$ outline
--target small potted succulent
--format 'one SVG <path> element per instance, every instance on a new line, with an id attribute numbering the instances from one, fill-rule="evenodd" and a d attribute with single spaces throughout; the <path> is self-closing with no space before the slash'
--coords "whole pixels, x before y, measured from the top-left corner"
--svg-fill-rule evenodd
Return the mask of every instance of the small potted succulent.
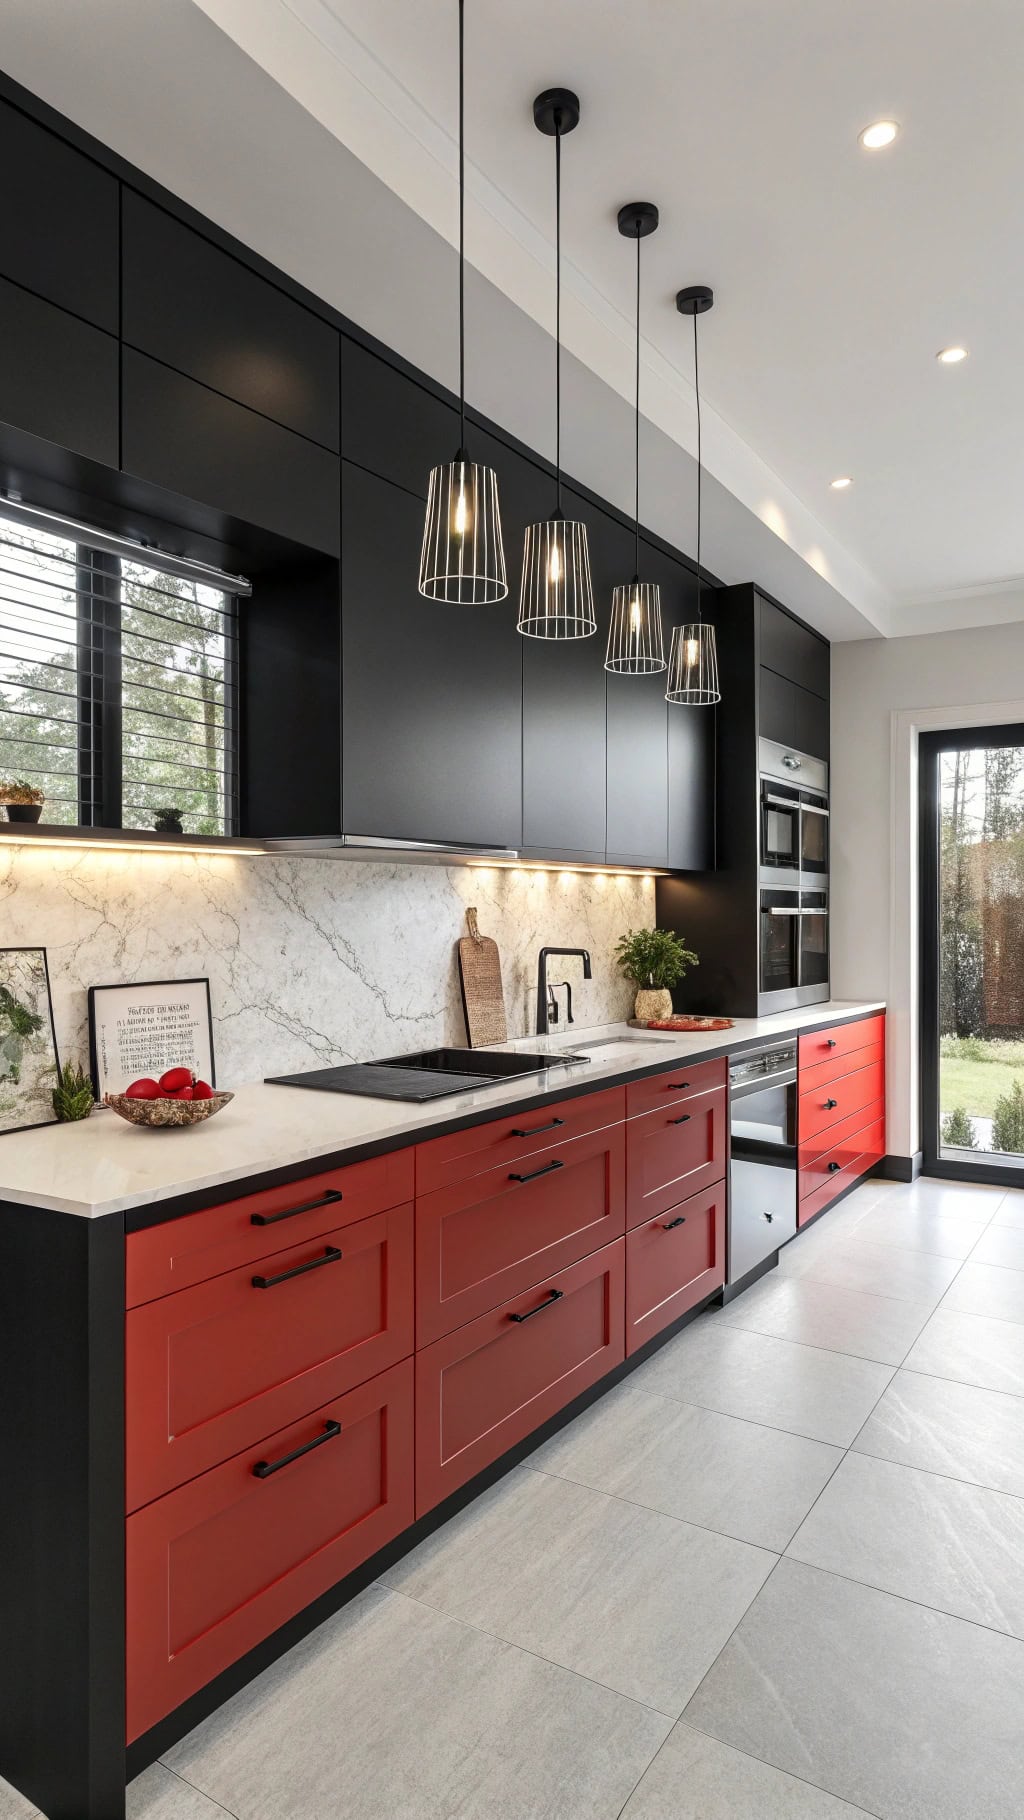
<path id="1" fill-rule="evenodd" d="M 154 817 L 154 830 L 159 833 L 183 834 L 184 830 L 182 820 L 183 811 L 176 807 L 165 807 L 157 810 Z"/>
<path id="2" fill-rule="evenodd" d="M 676 932 L 655 928 L 628 931 L 620 940 L 615 951 L 620 971 L 636 985 L 635 1018 L 641 1023 L 663 1020 L 673 1016 L 671 989 L 682 980 L 689 968 L 699 964 L 697 955 L 686 948 Z"/>
<path id="3" fill-rule="evenodd" d="M 6 811 L 6 818 L 12 822 L 39 822 L 45 797 L 43 791 L 23 779 L 10 780 L 0 780 L 0 803 Z"/>
<path id="4" fill-rule="evenodd" d="M 72 1122 L 87 1118 L 95 1108 L 95 1102 L 90 1078 L 77 1063 L 68 1062 L 57 1068 L 57 1083 L 52 1092 L 52 1104 L 58 1122 Z"/>

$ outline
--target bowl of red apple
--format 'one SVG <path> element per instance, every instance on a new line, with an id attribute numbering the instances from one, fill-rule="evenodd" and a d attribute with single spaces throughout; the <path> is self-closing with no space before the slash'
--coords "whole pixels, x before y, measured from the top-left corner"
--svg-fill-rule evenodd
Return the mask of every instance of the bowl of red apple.
<path id="1" fill-rule="evenodd" d="M 187 1067 L 179 1066 L 166 1070 L 159 1078 L 143 1077 L 131 1083 L 123 1093 L 104 1095 L 104 1103 L 130 1123 L 151 1128 L 173 1129 L 196 1125 L 210 1118 L 232 1100 L 232 1093 L 217 1091 Z"/>

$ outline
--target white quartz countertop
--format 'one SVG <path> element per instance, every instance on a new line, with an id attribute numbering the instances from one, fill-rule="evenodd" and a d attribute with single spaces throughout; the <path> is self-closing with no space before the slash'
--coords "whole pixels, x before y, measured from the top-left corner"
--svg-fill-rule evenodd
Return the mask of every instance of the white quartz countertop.
<path id="1" fill-rule="evenodd" d="M 0 1201 L 93 1218 L 136 1209 L 286 1168 L 342 1161 L 347 1151 L 359 1154 L 394 1148 L 536 1103 L 547 1103 L 585 1088 L 601 1088 L 674 1062 L 721 1055 L 757 1041 L 883 1010 L 883 1002 L 831 1001 L 766 1018 L 736 1020 L 733 1029 L 696 1034 L 639 1031 L 624 1025 L 572 1030 L 549 1038 L 525 1037 L 503 1048 L 577 1051 L 598 1043 L 591 1061 L 420 1104 L 254 1083 L 237 1087 L 233 1101 L 213 1119 L 189 1129 L 154 1130 L 128 1124 L 109 1109 L 98 1110 L 86 1121 L 0 1135 Z"/>

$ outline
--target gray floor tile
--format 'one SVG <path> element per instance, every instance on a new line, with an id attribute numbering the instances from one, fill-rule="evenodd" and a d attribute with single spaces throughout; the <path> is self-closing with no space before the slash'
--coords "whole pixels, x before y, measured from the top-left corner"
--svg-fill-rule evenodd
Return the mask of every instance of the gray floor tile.
<path id="1" fill-rule="evenodd" d="M 840 1242 L 811 1248 L 807 1242 L 814 1234 L 800 1235 L 781 1255 L 780 1266 L 784 1260 L 787 1273 L 801 1275 L 840 1286 L 911 1302 L 937 1304 L 959 1269 L 959 1261 L 932 1254 L 880 1245 L 844 1235 Z"/>
<path id="2" fill-rule="evenodd" d="M 0 1820 L 34 1820 L 39 1811 L 8 1783 L 0 1777 Z"/>
<path id="3" fill-rule="evenodd" d="M 670 1723 L 661 1715 L 408 1599 L 374 1588 L 363 1594 L 168 1753 L 168 1761 L 241 1820 L 613 1820 L 667 1734 Z"/>
<path id="4" fill-rule="evenodd" d="M 1024 1500 L 917 1469 L 856 1454 L 848 1454 L 788 1548 L 793 1558 L 1020 1638 L 1024 1638 Z"/>
<path id="5" fill-rule="evenodd" d="M 891 1368 L 879 1364 L 785 1341 L 719 1322 L 712 1313 L 693 1324 L 637 1370 L 631 1382 L 641 1388 L 843 1447 L 849 1445 L 891 1376 Z"/>
<path id="6" fill-rule="evenodd" d="M 676 1717 L 776 1562 L 774 1554 L 560 1479 L 526 1470 L 500 1484 L 423 1543 L 385 1576 L 385 1583 L 421 1602 Z"/>
<path id="7" fill-rule="evenodd" d="M 992 1226 L 1009 1227 L 1019 1231 L 1024 1231 L 1024 1191 L 1016 1190 L 1009 1190 L 997 1208 L 992 1221 Z"/>
<path id="8" fill-rule="evenodd" d="M 153 1765 L 128 1786 L 126 1808 L 127 1820 L 225 1820 L 226 1810 L 180 1778 L 161 1763 Z"/>
<path id="9" fill-rule="evenodd" d="M 1024 1497 L 1024 1420 L 1020 1400 L 1015 1396 L 902 1370 L 895 1377 L 854 1443 L 854 1451 L 920 1468 Z"/>
<path id="10" fill-rule="evenodd" d="M 1020 1812 L 1024 1773 L 1024 1643 L 790 1560 L 782 1560 L 686 1710 L 686 1718 L 699 1728 L 888 1820 L 1006 1820 Z"/>
<path id="11" fill-rule="evenodd" d="M 1024 1323 L 1024 1271 L 977 1262 L 972 1258 L 965 1263 L 939 1305 L 943 1309 Z"/>
<path id="12" fill-rule="evenodd" d="M 951 1212 L 937 1212 L 928 1207 L 895 1207 L 883 1201 L 866 1210 L 850 1233 L 851 1241 L 926 1253 L 950 1259 L 963 1260 L 971 1254 L 985 1234 L 985 1225 Z"/>
<path id="13" fill-rule="evenodd" d="M 997 1226 L 993 1224 L 982 1235 L 972 1255 L 972 1261 L 1008 1268 L 1024 1274 L 1024 1227 L 1019 1229 L 1004 1225 Z"/>
<path id="14" fill-rule="evenodd" d="M 636 1389 L 627 1381 L 529 1457 L 530 1468 L 544 1471 L 780 1553 L 843 1455 L 838 1448 Z"/>
<path id="15" fill-rule="evenodd" d="M 913 1184 L 885 1184 L 885 1196 L 893 1206 L 903 1206 L 972 1220 L 984 1226 L 995 1215 L 1007 1191 L 1000 1186 L 951 1182 L 921 1175 Z"/>
<path id="16" fill-rule="evenodd" d="M 864 1811 L 724 1744 L 680 1721 L 675 1727 L 624 1809 L 622 1820 L 858 1820 Z"/>
<path id="17" fill-rule="evenodd" d="M 1024 1325 L 939 1308 L 930 1319 L 905 1361 L 907 1369 L 1010 1393 L 1024 1398 Z"/>
<path id="18" fill-rule="evenodd" d="M 783 1276 L 773 1271 L 715 1316 L 720 1321 L 820 1348 L 893 1365 L 900 1364 L 932 1312 L 932 1303 L 914 1304 L 797 1276 Z"/>

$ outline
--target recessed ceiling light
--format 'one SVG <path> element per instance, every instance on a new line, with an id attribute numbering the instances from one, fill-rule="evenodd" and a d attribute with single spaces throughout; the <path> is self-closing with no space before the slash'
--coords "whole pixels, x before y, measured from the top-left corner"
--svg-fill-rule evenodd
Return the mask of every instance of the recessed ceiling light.
<path id="1" fill-rule="evenodd" d="M 859 136 L 859 143 L 867 149 L 881 149 L 891 144 L 897 136 L 900 129 L 897 122 L 890 120 L 881 120 L 868 125 Z"/>
<path id="2" fill-rule="evenodd" d="M 968 357 L 968 351 L 964 346 L 955 345 L 940 350 L 936 357 L 940 363 L 950 365 L 960 363 Z"/>
<path id="3" fill-rule="evenodd" d="M 844 490 L 848 488 L 852 485 L 852 476 L 839 476 L 831 481 L 830 485 L 833 490 Z"/>

